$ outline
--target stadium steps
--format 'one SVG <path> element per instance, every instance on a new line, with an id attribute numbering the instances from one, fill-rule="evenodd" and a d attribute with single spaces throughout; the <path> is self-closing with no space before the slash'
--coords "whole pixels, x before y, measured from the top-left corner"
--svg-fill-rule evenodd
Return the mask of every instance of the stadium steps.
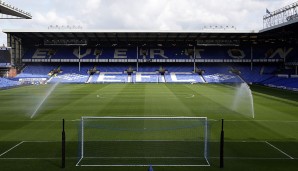
<path id="1" fill-rule="evenodd" d="M 199 75 L 199 76 L 203 83 L 207 83 L 207 82 L 203 76 L 201 75 Z"/>
<path id="2" fill-rule="evenodd" d="M 128 75 L 127 82 L 131 83 L 132 82 L 132 78 L 131 75 Z"/>
<path id="3" fill-rule="evenodd" d="M 89 77 L 86 82 L 86 83 L 90 83 L 91 79 L 92 81 L 93 75 L 89 75 Z"/>
<path id="4" fill-rule="evenodd" d="M 161 75 L 161 79 L 160 82 L 165 83 L 166 82 L 165 77 L 164 75 Z"/>
<path id="5" fill-rule="evenodd" d="M 20 73 L 22 73 L 27 67 L 27 65 L 24 65 L 19 69 Z"/>
<path id="6" fill-rule="evenodd" d="M 47 81 L 47 83 L 50 83 L 51 81 L 54 77 L 52 75 Z"/>
<path id="7" fill-rule="evenodd" d="M 240 76 L 242 75 L 237 75 L 238 77 L 243 83 L 248 83 Z"/>
<path id="8" fill-rule="evenodd" d="M 260 75 L 263 75 L 265 69 L 265 65 L 264 67 L 263 65 L 260 71 Z"/>

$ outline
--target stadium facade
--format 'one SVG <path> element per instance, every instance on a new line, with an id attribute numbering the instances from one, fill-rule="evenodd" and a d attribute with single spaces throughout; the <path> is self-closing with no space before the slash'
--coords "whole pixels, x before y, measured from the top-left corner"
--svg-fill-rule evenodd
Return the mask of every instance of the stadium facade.
<path id="1" fill-rule="evenodd" d="M 51 83 L 55 82 L 76 83 L 131 82 L 156 82 L 201 83 L 242 82 L 255 83 L 294 90 L 297 90 L 298 68 L 298 38 L 297 34 L 298 22 L 291 21 L 287 23 L 283 23 L 260 31 L 238 31 L 233 28 L 223 27 L 206 28 L 199 31 L 128 31 L 106 30 L 84 30 L 67 27 L 63 28 L 55 27 L 51 29 L 41 30 L 22 29 L 18 30 L 3 30 L 7 35 L 7 47 L 6 57 L 1 58 L 1 74 L 20 83 Z"/>

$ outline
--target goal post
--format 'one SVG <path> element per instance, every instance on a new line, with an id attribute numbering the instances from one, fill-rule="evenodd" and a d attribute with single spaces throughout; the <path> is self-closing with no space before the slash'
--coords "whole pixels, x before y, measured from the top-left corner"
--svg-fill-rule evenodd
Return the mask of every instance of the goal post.
<path id="1" fill-rule="evenodd" d="M 85 116 L 81 118 L 79 130 L 79 152 L 77 166 L 163 166 L 210 166 L 208 159 L 208 122 L 207 117 L 93 117 Z"/>

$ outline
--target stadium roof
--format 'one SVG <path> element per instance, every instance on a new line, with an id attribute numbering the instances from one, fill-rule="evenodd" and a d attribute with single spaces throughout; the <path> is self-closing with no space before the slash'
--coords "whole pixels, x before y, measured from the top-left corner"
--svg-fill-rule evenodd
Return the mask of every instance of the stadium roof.
<path id="1" fill-rule="evenodd" d="M 2 17 L 1 15 L 0 19 L 30 19 L 32 18 L 31 14 L 20 9 L 10 5 L 4 2 L 3 2 L 0 0 L 0 14 L 2 14 Z"/>
<path id="2" fill-rule="evenodd" d="M 213 30 L 187 31 L 138 31 L 130 30 L 126 31 L 120 30 L 75 30 L 39 30 L 23 29 L 21 30 L 3 30 L 3 32 L 8 33 L 22 39 L 39 40 L 65 39 L 81 39 L 89 41 L 114 43 L 125 42 L 171 42 L 184 43 L 195 42 L 198 40 L 230 40 L 249 39 L 253 38 L 258 33 L 254 31 L 221 30 Z"/>
<path id="3" fill-rule="evenodd" d="M 285 23 L 280 24 L 267 28 L 260 30 L 260 33 L 267 32 L 278 32 L 285 31 L 283 32 L 287 31 L 286 32 L 292 31 L 290 32 L 295 33 L 297 34 L 298 26 L 298 18 L 296 18 L 292 20 Z"/>
<path id="4" fill-rule="evenodd" d="M 57 40 L 82 40 L 87 41 L 89 45 L 97 45 L 97 44 L 110 46 L 113 44 L 123 45 L 132 44 L 141 44 L 146 43 L 147 45 L 151 44 L 162 43 L 163 45 L 176 43 L 178 45 L 193 44 L 198 42 L 196 41 L 203 41 L 217 40 L 238 41 L 241 43 L 245 43 L 250 42 L 263 44 L 268 43 L 282 43 L 286 40 L 288 40 L 292 43 L 298 44 L 298 22 L 292 22 L 279 26 L 275 26 L 274 28 L 257 31 L 252 30 L 248 31 L 243 31 L 228 29 L 209 29 L 194 31 L 151 31 L 146 30 L 142 31 L 138 30 L 95 30 L 73 29 L 45 29 L 41 30 L 23 29 L 4 29 L 3 32 L 19 38 L 25 43 L 38 44 L 42 44 L 46 41 Z"/>
<path id="5" fill-rule="evenodd" d="M 297 46 L 298 42 L 298 17 L 297 19 L 284 23 L 277 25 L 262 30 L 261 29 L 259 33 L 268 39 L 270 39 L 274 38 L 279 39 L 283 41 L 287 40 L 288 41 L 292 42 L 293 43 L 294 41 Z"/>

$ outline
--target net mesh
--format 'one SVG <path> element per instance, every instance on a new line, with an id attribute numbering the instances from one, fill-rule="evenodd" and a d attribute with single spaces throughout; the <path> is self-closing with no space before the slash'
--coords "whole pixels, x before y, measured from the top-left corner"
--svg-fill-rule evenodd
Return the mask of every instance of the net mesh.
<path id="1" fill-rule="evenodd" d="M 79 137 L 79 157 L 78 166 L 143 166 L 148 165 L 171 166 L 189 165 L 190 166 L 209 165 L 208 161 L 207 140 L 207 118 L 200 118 L 196 117 L 188 118 L 152 118 L 146 117 L 132 118 L 109 118 L 83 117 L 81 123 Z"/>

